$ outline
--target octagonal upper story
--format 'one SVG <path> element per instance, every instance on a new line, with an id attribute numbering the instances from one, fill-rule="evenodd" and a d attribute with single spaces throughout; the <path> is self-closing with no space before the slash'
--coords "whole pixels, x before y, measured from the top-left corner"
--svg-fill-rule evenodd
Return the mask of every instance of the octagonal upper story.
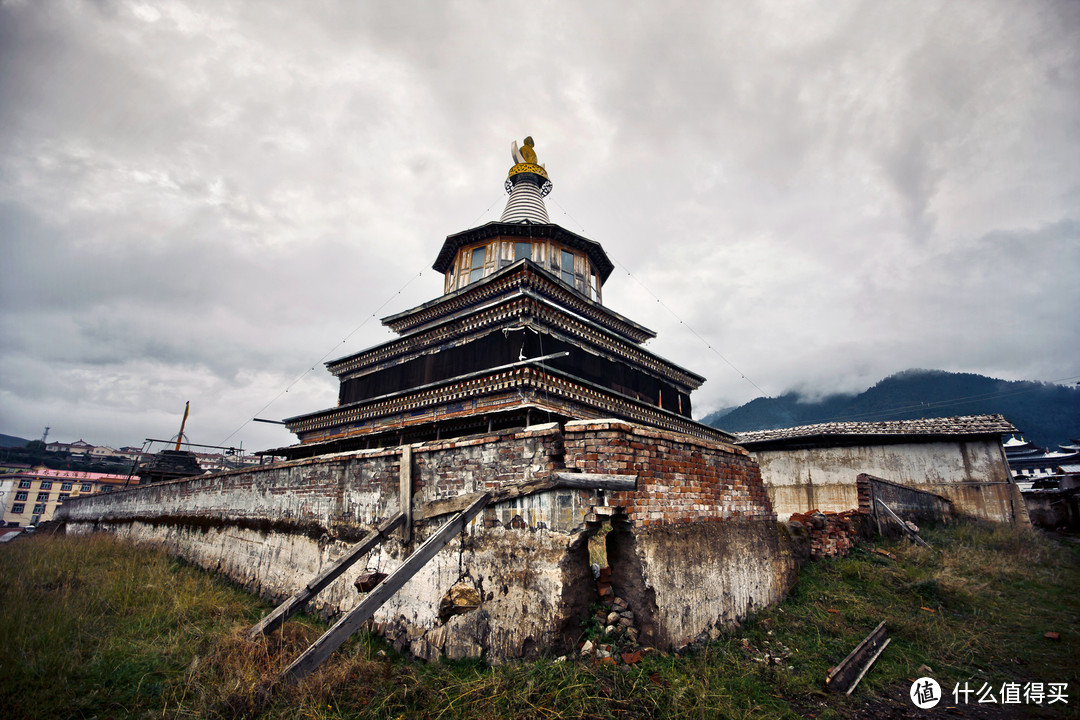
<path id="1" fill-rule="evenodd" d="M 515 162 L 509 173 L 504 185 L 510 196 L 500 220 L 447 237 L 432 268 L 444 275 L 444 294 L 449 294 L 496 272 L 502 268 L 522 259 L 528 259 L 548 271 L 563 283 L 595 302 L 602 302 L 602 286 L 612 271 L 613 265 L 600 244 L 549 222 L 544 200 L 552 187 L 545 167 L 537 162 L 532 140 L 529 136 L 520 149 L 514 142 L 510 151 Z"/>

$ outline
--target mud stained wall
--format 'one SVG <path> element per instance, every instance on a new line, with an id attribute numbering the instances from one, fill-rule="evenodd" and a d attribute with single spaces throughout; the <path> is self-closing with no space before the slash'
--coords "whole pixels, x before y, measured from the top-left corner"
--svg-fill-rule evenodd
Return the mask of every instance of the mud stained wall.
<path id="1" fill-rule="evenodd" d="M 594 588 L 584 544 L 585 525 L 558 529 L 558 517 L 567 506 L 560 499 L 571 498 L 571 512 L 580 519 L 596 498 L 588 491 L 559 491 L 531 497 L 520 507 L 498 507 L 477 519 L 417 574 L 375 614 L 373 627 L 397 647 L 424 659 L 485 657 L 494 662 L 546 652 L 564 652 L 577 637 L 581 615 L 587 610 Z M 157 544 L 199 566 L 224 575 L 255 592 L 279 601 L 295 592 L 345 552 L 351 543 L 287 532 L 228 526 L 134 522 L 70 523 L 74 531 L 108 530 L 132 541 Z M 353 584 L 358 576 L 369 569 L 389 572 L 402 563 L 407 554 L 439 527 L 440 522 L 428 522 L 416 530 L 412 546 L 393 538 L 319 594 L 313 608 L 328 618 L 353 608 L 362 597 Z M 484 601 L 477 610 L 440 621 L 439 600 L 459 581 L 479 590 Z M 522 513 L 535 518 L 533 526 L 524 524 Z"/>
<path id="2" fill-rule="evenodd" d="M 65 516 L 71 520 L 137 519 L 153 523 L 184 523 L 194 525 L 228 524 L 260 530 L 307 534 L 317 538 L 324 534 L 343 540 L 356 540 L 399 510 L 400 448 L 347 452 L 214 474 L 73 499 L 65 507 Z M 423 443 L 413 446 L 413 506 L 462 494 L 496 488 L 506 484 L 544 478 L 562 465 L 562 441 L 558 425 L 550 424 L 515 433 L 485 435 L 461 440 Z"/>
<path id="3" fill-rule="evenodd" d="M 399 512 L 411 489 L 411 509 L 422 519 L 433 502 L 576 471 L 636 477 L 634 491 L 555 488 L 490 505 L 392 597 L 373 617 L 373 627 L 399 648 L 426 659 L 482 657 L 494 662 L 540 654 L 560 654 L 572 649 L 598 595 L 588 556 L 588 538 L 609 518 L 614 529 L 608 536 L 613 580 L 638 619 L 644 641 L 664 648 L 680 645 L 781 597 L 791 579 L 789 556 L 778 546 L 775 518 L 756 464 L 744 449 L 615 421 L 599 420 L 535 426 L 527 430 L 411 445 L 407 454 L 401 448 L 348 452 L 217 474 L 72 500 L 62 508 L 70 532 L 110 531 L 139 542 L 154 542 L 201 566 L 224 574 L 255 592 L 279 601 L 298 591 L 371 529 Z M 444 514 L 415 522 L 408 542 L 399 531 L 318 595 L 311 608 L 328 616 L 350 610 L 361 599 L 353 582 L 365 571 L 391 572 L 450 517 Z M 480 593 L 480 606 L 461 614 L 440 613 L 440 603 L 455 584 Z M 401 495 L 401 457 L 410 458 L 411 481 Z"/>
<path id="4" fill-rule="evenodd" d="M 781 551 L 775 526 L 747 518 L 721 523 L 693 524 L 651 527 L 637 534 L 636 546 L 642 565 L 645 582 L 654 590 L 656 612 L 664 621 L 656 624 L 655 643 L 662 647 L 679 647 L 710 633 L 714 638 L 718 629 L 746 617 L 749 613 L 782 599 L 793 581 L 794 568 L 789 557 Z"/>
<path id="5" fill-rule="evenodd" d="M 856 478 L 862 472 L 900 484 L 940 495 L 951 501 L 956 514 L 998 522 L 1027 522 L 1018 490 L 1013 482 L 998 438 L 976 439 L 963 440 L 807 448 L 758 450 L 753 452 L 779 519 L 786 520 L 794 513 L 804 513 L 815 509 L 838 512 L 858 507 Z"/>

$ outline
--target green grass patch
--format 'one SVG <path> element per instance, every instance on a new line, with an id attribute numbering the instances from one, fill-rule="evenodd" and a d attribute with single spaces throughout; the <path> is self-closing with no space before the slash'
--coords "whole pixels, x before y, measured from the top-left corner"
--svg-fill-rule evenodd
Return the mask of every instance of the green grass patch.
<path id="1" fill-rule="evenodd" d="M 476 662 L 421 663 L 399 656 L 375 637 L 359 634 L 318 671 L 297 686 L 272 688 L 272 680 L 327 627 L 307 616 L 288 622 L 282 631 L 256 643 L 247 640 L 245 632 L 269 607 L 220 578 L 150 549 L 133 547 L 107 536 L 33 537 L 0 548 L 0 704 L 6 717 L 33 718 L 505 718 L 853 718 L 868 710 L 882 717 L 913 711 L 906 692 L 925 664 L 945 690 L 948 705 L 954 683 L 1000 685 L 1004 682 L 1069 683 L 1069 705 L 992 707 L 1013 717 L 1037 710 L 1045 717 L 1075 717 L 1080 703 L 1080 556 L 1074 544 L 1008 528 L 960 525 L 923 532 L 936 552 L 898 540 L 884 544 L 896 561 L 859 548 L 847 558 L 808 564 L 788 599 L 682 657 L 657 653 L 629 668 L 551 659 L 492 667 Z M 892 642 L 850 698 L 823 693 L 823 677 L 882 619 Z M 1042 637 L 1047 630 L 1061 633 L 1060 641 Z"/>

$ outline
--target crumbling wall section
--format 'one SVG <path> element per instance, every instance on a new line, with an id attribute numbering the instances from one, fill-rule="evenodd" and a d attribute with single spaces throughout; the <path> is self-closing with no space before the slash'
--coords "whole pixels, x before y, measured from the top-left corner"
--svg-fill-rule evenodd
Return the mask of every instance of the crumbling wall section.
<path id="1" fill-rule="evenodd" d="M 862 531 L 865 536 L 866 529 L 865 521 L 868 516 L 863 514 L 860 510 L 849 510 L 838 513 L 827 511 L 812 510 L 808 513 L 794 513 L 784 525 L 791 541 L 793 553 L 797 560 L 816 560 L 829 557 L 845 557 L 856 544 Z"/>
<path id="2" fill-rule="evenodd" d="M 611 492 L 606 504 L 624 508 L 634 542 L 626 548 L 636 556 L 647 593 L 622 590 L 639 622 L 643 640 L 665 647 L 679 647 L 741 619 L 753 610 L 780 601 L 794 580 L 794 564 L 780 546 L 775 517 L 758 469 L 748 452 L 737 446 L 704 441 L 682 435 L 616 421 L 574 421 L 565 425 L 566 466 L 586 472 L 629 473 L 638 476 L 636 492 Z M 608 543 L 608 553 L 619 535 L 613 531 Z M 617 568 L 613 566 L 613 584 L 619 584 Z"/>
<path id="3" fill-rule="evenodd" d="M 356 451 L 204 476 L 82 498 L 65 506 L 65 518 L 72 532 L 108 530 L 138 542 L 158 543 L 193 563 L 225 575 L 249 589 L 278 602 L 291 595 L 344 554 L 351 544 L 400 510 L 401 448 Z M 574 640 L 571 616 L 587 606 L 589 600 L 577 578 L 589 577 L 587 554 L 580 550 L 585 528 L 583 518 L 597 502 L 595 491 L 558 489 L 490 506 L 376 613 L 373 625 L 399 648 L 429 659 L 485 656 L 494 661 L 567 647 Z M 548 424 L 521 431 L 412 445 L 412 508 L 421 509 L 433 501 L 544 478 L 561 465 L 562 443 L 559 425 Z M 353 582 L 366 570 L 392 571 L 447 519 L 446 515 L 418 520 L 409 543 L 396 534 L 318 595 L 312 608 L 327 617 L 349 610 L 360 600 Z M 459 579 L 473 584 L 485 598 L 480 610 L 440 622 L 438 612 L 441 597 Z"/>

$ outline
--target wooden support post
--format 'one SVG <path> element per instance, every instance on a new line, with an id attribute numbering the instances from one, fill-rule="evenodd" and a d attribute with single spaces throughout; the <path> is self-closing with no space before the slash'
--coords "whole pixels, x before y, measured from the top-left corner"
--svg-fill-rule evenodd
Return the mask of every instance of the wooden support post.
<path id="1" fill-rule="evenodd" d="M 871 503 L 871 510 L 875 523 L 878 537 L 882 535 L 881 519 L 877 505 L 876 485 L 874 481 L 868 478 L 867 482 L 870 490 Z"/>
<path id="2" fill-rule="evenodd" d="M 404 521 L 404 514 L 398 513 L 377 528 L 355 545 L 339 560 L 311 581 L 302 589 L 280 605 L 249 631 L 249 638 L 253 640 L 276 629 L 327 586 L 376 546 L 386 539 L 387 535 Z"/>
<path id="3" fill-rule="evenodd" d="M 411 542 L 413 518 L 412 507 L 413 488 L 412 481 L 412 448 L 409 444 L 400 447 L 399 490 L 399 503 L 400 511 L 405 517 L 405 521 L 402 527 L 402 537 L 404 544 Z"/>
<path id="4" fill-rule="evenodd" d="M 365 597 L 357 606 L 343 617 L 290 665 L 283 673 L 283 681 L 296 682 L 310 674 L 353 634 L 391 597 L 479 513 L 488 502 L 489 496 L 485 493 L 475 500 L 470 506 L 450 520 L 430 537 L 392 573 L 370 592 Z"/>

